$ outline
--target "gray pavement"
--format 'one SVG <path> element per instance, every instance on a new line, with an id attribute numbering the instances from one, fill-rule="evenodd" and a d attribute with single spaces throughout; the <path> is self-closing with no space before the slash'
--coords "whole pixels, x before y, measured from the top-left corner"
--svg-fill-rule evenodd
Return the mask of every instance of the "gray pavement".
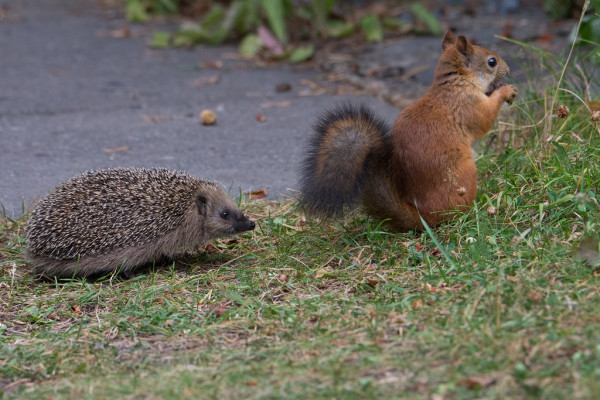
<path id="1" fill-rule="evenodd" d="M 305 87 L 299 83 L 316 72 L 284 65 L 268 68 L 255 68 L 252 63 L 230 58 L 237 50 L 233 47 L 198 47 L 192 50 L 151 50 L 146 44 L 152 31 L 146 26 L 132 27 L 132 37 L 118 39 L 111 36 L 111 31 L 118 30 L 125 21 L 99 12 L 92 0 L 19 0 L 5 3 L 4 17 L 0 23 L 0 171 L 0 200 L 8 216 L 16 217 L 62 181 L 87 169 L 128 166 L 180 169 L 199 176 L 220 181 L 235 197 L 241 191 L 266 189 L 271 197 L 294 196 L 288 189 L 296 187 L 298 165 L 303 156 L 305 140 L 315 116 L 330 104 L 344 99 L 330 96 L 300 96 Z M 398 111 L 375 98 L 366 97 L 359 100 L 375 106 L 392 120 Z M 213 109 L 219 118 L 216 126 L 201 126 L 198 115 L 202 109 Z M 196 88 L 193 84 L 216 75 L 221 77 L 217 84 Z M 278 94 L 275 88 L 281 82 L 289 83 L 293 90 Z M 217 61 L 224 63 L 221 69 L 207 69 L 200 66 Z M 266 117 L 266 122 L 258 122 L 256 114 Z M 286 101 L 290 102 L 288 107 L 277 106 Z"/>
<path id="2" fill-rule="evenodd" d="M 271 198 L 293 196 L 298 179 L 298 167 L 304 155 L 306 138 L 317 115 L 328 106 L 346 100 L 368 104 L 392 122 L 399 110 L 373 96 L 305 95 L 309 88 L 301 83 L 307 79 L 318 79 L 322 73 L 305 67 L 283 64 L 259 68 L 253 63 L 235 58 L 236 48 L 231 46 L 200 46 L 193 49 L 152 50 L 146 45 L 156 27 L 154 22 L 131 27 L 131 37 L 115 38 L 125 23 L 121 15 L 99 10 L 95 0 L 0 0 L 0 201 L 9 217 L 17 217 L 61 182 L 87 169 L 130 166 L 181 169 L 195 175 L 219 181 L 233 194 L 266 188 Z M 346 80 L 380 98 L 386 87 L 401 97 L 400 107 L 420 95 L 430 83 L 440 48 L 440 38 L 416 37 L 375 46 L 359 55 L 325 68 L 330 73 L 356 73 Z M 502 29 L 503 21 L 492 15 L 488 19 L 478 18 L 480 28 L 468 21 L 461 32 L 476 36 L 487 46 Z M 201 126 L 198 115 L 202 109 L 214 109 L 219 119 L 215 126 Z M 519 19 L 515 29 L 544 30 L 543 23 L 532 24 L 529 17 Z M 293 89 L 279 94 L 275 86 L 287 82 Z M 199 82 L 216 77 L 220 77 L 216 84 L 197 87 Z M 223 62 L 219 70 L 205 67 L 216 62 Z M 369 71 L 381 72 L 381 79 L 373 79 Z M 266 118 L 265 122 L 257 121 L 257 113 Z M 543 19 L 543 11 L 535 15 Z"/>

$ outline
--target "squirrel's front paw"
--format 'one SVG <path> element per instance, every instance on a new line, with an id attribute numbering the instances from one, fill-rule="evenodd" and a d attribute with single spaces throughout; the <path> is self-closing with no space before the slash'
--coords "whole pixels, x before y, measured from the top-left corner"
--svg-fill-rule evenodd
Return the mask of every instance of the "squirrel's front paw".
<path id="1" fill-rule="evenodd" d="M 518 92 L 517 88 L 513 85 L 506 85 L 500 88 L 502 100 L 507 102 L 508 104 L 512 104 L 514 100 L 517 96 Z"/>

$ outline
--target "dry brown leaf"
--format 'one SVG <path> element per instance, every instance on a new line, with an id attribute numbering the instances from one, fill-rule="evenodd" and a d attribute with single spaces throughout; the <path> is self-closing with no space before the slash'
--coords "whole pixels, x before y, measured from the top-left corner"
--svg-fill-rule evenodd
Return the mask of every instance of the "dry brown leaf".
<path id="1" fill-rule="evenodd" d="M 206 69 L 221 69 L 223 65 L 222 61 L 217 61 L 208 61 L 202 64 L 201 67 L 201 68 Z"/>
<path id="2" fill-rule="evenodd" d="M 291 105 L 291 101 L 289 100 L 285 100 L 287 101 L 271 102 L 266 102 L 261 104 L 260 107 L 262 108 L 281 107 L 288 107 Z"/>
<path id="3" fill-rule="evenodd" d="M 217 84 L 220 80 L 221 76 L 217 74 L 218 75 L 214 75 L 198 79 L 192 82 L 191 87 L 194 88 L 201 88 Z"/>
<path id="4" fill-rule="evenodd" d="M 328 272 L 327 270 L 323 268 L 320 268 L 316 271 L 315 276 L 315 277 L 319 279 L 325 276 Z"/>
<path id="5" fill-rule="evenodd" d="M 267 193 L 267 190 L 263 189 L 259 190 L 256 190 L 251 192 L 247 194 L 248 199 L 260 199 L 265 197 Z"/>
<path id="6" fill-rule="evenodd" d="M 563 105 L 559 105 L 556 110 L 556 113 L 557 117 L 562 119 L 565 118 L 569 115 L 569 109 L 567 106 Z"/>
<path id="7" fill-rule="evenodd" d="M 145 115 L 141 117 L 143 118 L 142 119 L 149 122 L 157 123 L 157 124 L 169 119 L 170 118 L 169 116 L 161 115 L 154 115 L 156 116 L 150 115 Z"/>
<path id="8" fill-rule="evenodd" d="M 375 287 L 380 281 L 378 279 L 372 278 L 367 278 L 367 284 L 372 287 Z"/>
<path id="9" fill-rule="evenodd" d="M 285 92 L 289 92 L 292 88 L 291 84 L 287 83 L 288 82 L 284 82 L 276 85 L 275 88 L 276 92 L 281 93 Z"/>
<path id="10" fill-rule="evenodd" d="M 459 385 L 465 386 L 469 389 L 473 390 L 477 390 L 486 388 L 496 383 L 497 379 L 495 376 L 489 375 L 481 375 L 475 376 L 467 377 L 460 381 L 459 380 Z"/>
<path id="11" fill-rule="evenodd" d="M 119 152 L 126 151 L 130 149 L 130 146 L 124 145 L 126 146 L 122 146 L 113 148 L 106 148 L 105 147 L 104 152 L 109 153 L 114 153 Z"/>
<path id="12" fill-rule="evenodd" d="M 118 29 L 112 30 L 109 32 L 109 36 L 113 38 L 126 38 L 131 36 L 131 31 L 129 25 L 125 24 L 124 26 Z"/>

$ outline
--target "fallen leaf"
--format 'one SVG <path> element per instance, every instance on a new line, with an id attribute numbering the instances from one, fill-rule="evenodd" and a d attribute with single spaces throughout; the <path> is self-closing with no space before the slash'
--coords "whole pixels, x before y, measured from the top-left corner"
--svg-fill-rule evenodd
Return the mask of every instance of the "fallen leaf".
<path id="1" fill-rule="evenodd" d="M 527 298 L 533 302 L 537 304 L 539 304 L 541 303 L 543 299 L 543 295 L 540 293 L 536 291 L 531 291 L 527 294 Z"/>
<path id="2" fill-rule="evenodd" d="M 586 101 L 586 103 L 592 112 L 599 111 L 600 111 L 600 101 L 588 100 L 590 101 Z"/>
<path id="3" fill-rule="evenodd" d="M 253 386 L 257 386 L 258 385 L 258 381 L 254 380 L 249 380 L 251 381 L 247 381 L 246 380 L 245 385 L 253 387 Z"/>
<path id="4" fill-rule="evenodd" d="M 414 301 L 411 305 L 413 309 L 416 309 L 422 307 L 423 303 L 421 300 L 418 300 Z"/>
<path id="5" fill-rule="evenodd" d="M 556 110 L 556 113 L 557 117 L 562 119 L 565 118 L 569 115 L 569 109 L 567 106 L 563 105 L 559 105 Z"/>
<path id="6" fill-rule="evenodd" d="M 267 190 L 263 189 L 259 190 L 256 190 L 251 192 L 247 194 L 248 199 L 260 199 L 265 197 L 267 193 Z"/>
<path id="7" fill-rule="evenodd" d="M 367 278 L 367 280 L 366 281 L 369 286 L 374 287 L 379 283 L 379 280 L 374 278 Z"/>
<path id="8" fill-rule="evenodd" d="M 327 270 L 323 268 L 320 268 L 316 271 L 315 276 L 315 277 L 319 279 L 325 276 L 328 272 Z"/>
<path id="9" fill-rule="evenodd" d="M 192 88 L 201 88 L 217 84 L 220 80 L 221 76 L 217 74 L 218 75 L 214 75 L 206 77 L 201 78 L 194 81 L 191 85 Z"/>
<path id="10" fill-rule="evenodd" d="M 73 312 L 78 315 L 81 315 L 82 314 L 81 307 L 78 305 L 76 305 L 72 307 Z"/>
<path id="11" fill-rule="evenodd" d="M 276 92 L 281 93 L 290 91 L 292 88 L 292 86 L 288 83 L 280 83 L 275 86 L 275 88 Z"/>
<path id="12" fill-rule="evenodd" d="M 512 21 L 509 21 L 505 23 L 502 29 L 501 36 L 503 36 L 509 38 L 513 38 L 513 34 L 514 24 Z"/>
<path id="13" fill-rule="evenodd" d="M 125 151 L 129 150 L 130 148 L 129 146 L 125 145 L 126 146 L 122 146 L 114 148 L 106 148 L 103 150 L 107 153 L 113 153 Z"/>
<path id="14" fill-rule="evenodd" d="M 537 41 L 544 42 L 549 42 L 553 40 L 553 35 L 548 33 L 547 34 L 543 34 L 538 36 L 537 39 Z"/>
<path id="15" fill-rule="evenodd" d="M 206 69 L 221 69 L 223 65 L 222 61 L 208 61 L 201 65 L 201 68 Z"/>
<path id="16" fill-rule="evenodd" d="M 262 108 L 281 107 L 288 107 L 291 105 L 291 101 L 290 100 L 286 100 L 286 101 L 273 102 L 269 102 L 263 103 L 259 106 Z"/>
<path id="17" fill-rule="evenodd" d="M 170 118 L 169 116 L 161 115 L 151 116 L 153 115 L 146 115 L 142 116 L 142 119 L 149 122 L 157 123 L 157 124 L 169 119 Z"/>
<path id="18" fill-rule="evenodd" d="M 216 315 L 220 317 L 222 314 L 223 313 L 229 309 L 229 307 L 227 306 L 219 306 L 215 311 Z"/>
<path id="19" fill-rule="evenodd" d="M 496 383 L 497 379 L 496 377 L 489 375 L 481 375 L 477 376 L 466 377 L 462 380 L 458 382 L 460 386 L 461 385 L 466 387 L 471 390 L 478 390 L 486 388 Z"/>
<path id="20" fill-rule="evenodd" d="M 261 114 L 257 114 L 256 116 L 256 120 L 260 122 L 265 122 L 267 121 L 266 117 Z"/>
<path id="21" fill-rule="evenodd" d="M 109 34 L 111 38 L 126 38 L 131 36 L 131 31 L 129 25 L 125 24 L 124 26 L 118 29 L 112 30 L 111 30 Z"/>

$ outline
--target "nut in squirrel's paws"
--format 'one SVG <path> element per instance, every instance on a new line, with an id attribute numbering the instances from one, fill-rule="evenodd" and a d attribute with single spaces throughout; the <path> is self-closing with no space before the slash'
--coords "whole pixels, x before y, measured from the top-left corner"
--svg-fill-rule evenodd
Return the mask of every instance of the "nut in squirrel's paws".
<path id="1" fill-rule="evenodd" d="M 513 85 L 507 85 L 502 88 L 503 92 L 502 94 L 503 96 L 503 100 L 507 102 L 509 105 L 513 103 L 514 99 L 518 96 L 518 92 L 517 88 Z"/>
<path id="2" fill-rule="evenodd" d="M 499 80 L 501 81 L 496 81 L 491 83 L 486 90 L 485 94 L 489 97 L 493 92 L 506 85 L 503 81 Z"/>

